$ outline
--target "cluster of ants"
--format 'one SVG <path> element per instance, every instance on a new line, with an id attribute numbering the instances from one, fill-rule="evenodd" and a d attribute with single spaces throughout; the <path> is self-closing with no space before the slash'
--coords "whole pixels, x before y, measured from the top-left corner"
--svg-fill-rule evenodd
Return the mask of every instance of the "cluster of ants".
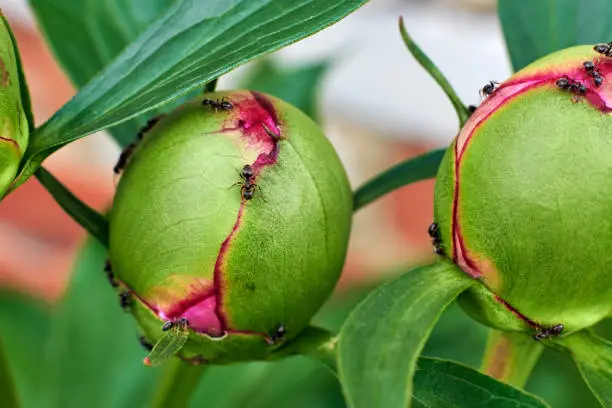
<path id="1" fill-rule="evenodd" d="M 585 95 L 588 89 L 586 85 L 567 76 L 563 76 L 556 81 L 556 85 L 559 89 L 571 92 L 577 95 Z M 603 84 L 604 78 L 598 68 L 599 64 L 596 65 L 593 61 L 583 61 L 583 67 L 587 74 L 592 78 L 594 86 L 597 88 Z M 598 53 L 608 58 L 612 58 L 612 42 L 595 45 L 593 49 Z M 493 94 L 496 90 L 499 83 L 494 81 L 490 81 L 480 89 L 480 95 L 484 98 Z M 473 113 L 477 107 L 471 104 L 468 108 L 470 113 Z"/>

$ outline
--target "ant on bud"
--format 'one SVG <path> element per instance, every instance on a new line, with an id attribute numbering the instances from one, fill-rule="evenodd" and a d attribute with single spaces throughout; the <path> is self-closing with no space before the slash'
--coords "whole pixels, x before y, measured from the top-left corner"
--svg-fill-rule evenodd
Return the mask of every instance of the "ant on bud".
<path id="1" fill-rule="evenodd" d="M 607 57 L 612 57 L 612 42 L 610 42 L 606 43 L 598 44 L 593 47 L 594 51 Z"/>
<path id="2" fill-rule="evenodd" d="M 270 335 L 265 337 L 266 342 L 270 345 L 272 345 L 276 344 L 283 339 L 286 334 L 286 330 L 283 325 L 280 325 L 273 334 Z"/>
<path id="3" fill-rule="evenodd" d="M 189 323 L 188 319 L 184 318 L 180 318 L 182 319 L 165 321 L 162 327 L 162 331 L 164 332 L 168 331 L 174 327 L 185 329 L 185 328 L 189 327 Z"/>
<path id="4" fill-rule="evenodd" d="M 442 244 L 440 236 L 440 232 L 438 224 L 434 222 L 430 225 L 428 229 L 428 233 L 432 240 L 432 243 L 434 247 L 434 253 L 438 255 L 444 255 L 444 251 L 442 248 Z"/>
<path id="5" fill-rule="evenodd" d="M 131 292 L 129 291 L 124 291 L 119 294 L 119 300 L 121 308 L 125 311 L 129 311 L 130 306 L 131 302 Z"/>
<path id="6" fill-rule="evenodd" d="M 595 85 L 595 87 L 597 87 L 601 86 L 603 82 L 603 78 L 600 73 L 598 69 L 598 64 L 597 66 L 591 61 L 584 61 L 583 66 L 588 75 L 592 77 Z"/>
<path id="7" fill-rule="evenodd" d="M 112 266 L 110 262 L 110 259 L 106 259 L 105 262 L 104 267 L 104 271 L 110 284 L 113 288 L 118 288 L 119 284 L 116 280 L 112 271 Z"/>
<path id="8" fill-rule="evenodd" d="M 223 111 L 221 110 L 228 111 L 232 109 L 233 109 L 233 104 L 229 101 L 227 97 L 223 97 L 223 98 L 215 100 L 214 100 L 207 98 L 202 101 L 202 105 L 206 106 L 210 106 L 213 110 L 218 111 Z"/>
<path id="9" fill-rule="evenodd" d="M 556 86 L 560 89 L 569 91 L 573 93 L 582 95 L 586 94 L 587 90 L 586 86 L 580 82 L 569 78 L 565 76 L 560 78 L 556 81 Z"/>
<path id="10" fill-rule="evenodd" d="M 235 184 L 236 185 L 241 185 L 241 193 L 242 197 L 246 200 L 250 200 L 254 198 L 255 189 L 260 187 L 255 183 L 255 174 L 254 170 L 250 164 L 246 164 L 240 172 L 240 176 L 243 181 Z"/>
<path id="11" fill-rule="evenodd" d="M 113 171 L 117 176 L 121 174 L 126 167 L 128 163 L 130 158 L 134 152 L 137 146 L 137 142 L 133 142 L 124 148 L 119 157 L 118 160 L 113 169 Z M 138 132 L 137 137 L 138 141 L 141 141 L 146 133 L 150 131 L 159 121 L 164 115 L 159 115 L 161 116 L 154 117 L 148 120 L 145 126 Z"/>
<path id="12" fill-rule="evenodd" d="M 138 337 L 140 345 L 147 351 L 150 352 L 153 348 L 153 344 L 152 344 L 147 340 L 145 336 L 142 335 Z"/>
<path id="13" fill-rule="evenodd" d="M 480 92 L 480 96 L 484 98 L 489 96 L 493 94 L 495 92 L 496 88 L 496 86 L 500 83 L 493 81 L 488 81 L 490 82 L 486 84 L 481 88 Z"/>
<path id="14" fill-rule="evenodd" d="M 564 325 L 562 324 L 558 324 L 554 326 L 549 328 L 542 328 L 540 331 L 533 335 L 534 340 L 539 341 L 550 338 L 552 336 L 556 336 L 560 335 L 563 331 L 564 329 Z"/>

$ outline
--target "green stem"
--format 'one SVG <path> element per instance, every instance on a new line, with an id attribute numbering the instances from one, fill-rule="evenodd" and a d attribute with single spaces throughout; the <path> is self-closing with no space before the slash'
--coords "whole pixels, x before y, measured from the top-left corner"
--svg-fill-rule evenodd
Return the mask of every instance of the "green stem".
<path id="1" fill-rule="evenodd" d="M 468 110 L 456 93 L 448 81 L 441 72 L 429 58 L 412 39 L 406 30 L 403 19 L 400 16 L 399 26 L 402 37 L 405 44 L 413 56 L 419 63 L 433 78 L 447 95 L 456 111 L 460 123 L 460 127 L 463 127 L 470 115 Z"/>
<path id="2" fill-rule="evenodd" d="M 8 364 L 8 360 L 5 355 L 4 350 L 0 342 L 0 406 L 8 408 L 17 408 L 19 405 L 14 384 Z"/>
<path id="3" fill-rule="evenodd" d="M 302 355 L 317 361 L 323 364 L 327 367 L 335 374 L 337 374 L 337 335 L 325 329 L 309 326 L 300 333 L 297 337 L 287 344 L 275 351 L 269 358 L 269 360 L 276 360 L 295 355 Z"/>
<path id="4" fill-rule="evenodd" d="M 543 349 L 542 345 L 536 341 L 530 336 L 524 333 L 516 332 L 504 332 L 492 329 L 490 330 L 482 366 L 481 371 L 501 381 L 511 384 L 518 388 L 523 388 L 540 356 Z"/>
<path id="5" fill-rule="evenodd" d="M 81 201 L 51 174 L 43 168 L 40 167 L 35 174 L 40 183 L 45 187 L 64 211 L 76 221 L 86 230 L 102 244 L 108 248 L 108 222 L 105 217 Z"/>
<path id="6" fill-rule="evenodd" d="M 379 174 L 364 184 L 355 191 L 353 199 L 353 211 L 356 211 L 370 203 L 393 191 L 406 185 L 427 179 L 434 178 L 438 172 L 439 167 L 447 149 L 436 149 L 398 164 Z"/>
<path id="7" fill-rule="evenodd" d="M 174 358 L 166 363 L 165 371 L 162 375 L 162 377 L 157 385 L 151 408 L 184 408 L 188 407 L 192 396 L 198 385 L 202 376 L 208 367 L 204 364 L 198 365 L 190 365 L 177 358 Z"/>

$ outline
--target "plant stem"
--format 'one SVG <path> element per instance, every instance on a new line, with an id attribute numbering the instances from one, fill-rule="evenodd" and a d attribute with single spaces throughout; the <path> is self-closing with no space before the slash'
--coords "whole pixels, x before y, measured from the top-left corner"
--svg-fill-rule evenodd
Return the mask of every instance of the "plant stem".
<path id="1" fill-rule="evenodd" d="M 525 333 L 515 332 L 505 332 L 491 329 L 490 331 L 481 370 L 482 372 L 518 388 L 523 388 L 543 350 L 542 345 Z"/>
<path id="2" fill-rule="evenodd" d="M 8 408 L 17 408 L 19 405 L 14 384 L 8 364 L 8 359 L 6 358 L 2 344 L 0 342 L 0 406 Z"/>
<path id="3" fill-rule="evenodd" d="M 150 408 L 184 408 L 188 407 L 191 398 L 203 374 L 206 370 L 207 366 L 203 364 L 199 365 L 191 365 L 184 362 L 178 358 L 173 358 L 168 363 L 157 387 L 157 390 Z"/>
<path id="4" fill-rule="evenodd" d="M 438 84 L 447 95 L 456 111 L 460 123 L 460 127 L 463 127 L 470 115 L 467 108 L 460 99 L 448 81 L 441 72 L 431 60 L 420 48 L 414 41 L 406 30 L 403 19 L 400 16 L 399 23 L 400 32 L 406 46 L 413 56 Z"/>
<path id="5" fill-rule="evenodd" d="M 66 213 L 70 216 L 94 237 L 104 246 L 108 248 L 108 222 L 105 217 L 81 201 L 51 174 L 41 167 L 34 173 L 41 184 L 42 184 Z"/>

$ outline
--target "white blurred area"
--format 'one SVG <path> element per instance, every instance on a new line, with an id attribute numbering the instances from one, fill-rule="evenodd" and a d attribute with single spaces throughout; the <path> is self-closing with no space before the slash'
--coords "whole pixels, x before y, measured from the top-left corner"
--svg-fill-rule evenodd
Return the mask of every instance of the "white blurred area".
<path id="1" fill-rule="evenodd" d="M 442 91 L 406 50 L 398 31 L 398 17 L 403 16 L 408 30 L 415 40 L 447 77 L 466 104 L 479 103 L 479 89 L 490 80 L 503 81 L 511 71 L 493 0 L 372 0 L 368 4 L 336 25 L 272 55 L 282 66 L 292 67 L 328 59 L 333 66 L 324 79 L 320 93 L 321 111 L 326 132 L 336 147 L 355 187 L 396 163 L 435 147 L 446 146 L 456 134 L 458 124 L 453 108 Z M 355 219 L 345 274 L 347 280 L 373 276 L 431 259 L 431 246 L 425 232 L 432 218 L 433 181 L 424 181 L 401 189 L 358 212 Z M 33 242 L 57 249 L 60 240 L 66 249 L 62 254 L 35 250 L 28 266 L 10 263 L 10 255 L 0 251 L 0 287 L 7 281 L 53 298 L 57 296 L 67 278 L 68 266 L 83 232 L 56 208 L 47 214 L 53 203 L 36 183 L 28 183 L 0 206 L 0 241 L 7 238 L 17 250 L 30 251 Z M 73 90 L 55 63 L 36 30 L 35 22 L 25 0 L 0 0 L 0 7 L 16 31 L 34 104 L 37 123 L 41 124 L 73 95 Z M 119 154 L 119 149 L 106 134 L 90 136 L 61 150 L 45 162 L 46 166 L 81 197 L 97 208 L 106 208 L 114 192 L 112 168 Z M 220 89 L 234 88 L 248 66 L 224 76 L 220 82 Z M 42 268 L 48 275 L 43 286 L 40 276 Z M 8 235 L 10 230 L 19 231 L 23 238 L 18 233 Z"/>

